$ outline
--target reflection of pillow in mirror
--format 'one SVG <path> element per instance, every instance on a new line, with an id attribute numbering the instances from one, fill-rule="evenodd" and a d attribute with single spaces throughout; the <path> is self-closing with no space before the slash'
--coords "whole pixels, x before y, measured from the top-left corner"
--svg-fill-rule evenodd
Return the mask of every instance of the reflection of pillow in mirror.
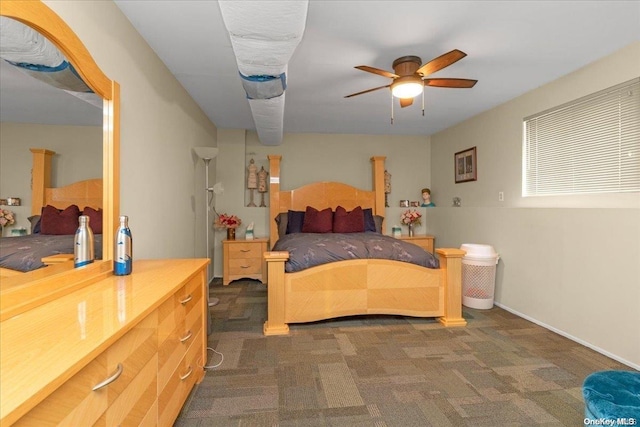
<path id="1" fill-rule="evenodd" d="M 96 210 L 90 207 L 85 207 L 81 215 L 85 215 L 89 217 L 89 225 L 92 230 L 94 234 L 102 234 L 103 210 L 101 209 Z"/>
<path id="2" fill-rule="evenodd" d="M 51 205 L 47 205 L 42 209 L 41 220 L 41 234 L 58 235 L 64 235 L 75 234 L 79 224 L 80 211 L 77 205 L 72 205 L 61 211 Z"/>
<path id="3" fill-rule="evenodd" d="M 27 218 L 30 222 L 31 226 L 31 234 L 39 234 L 41 230 L 40 229 L 40 225 L 41 215 L 34 215 Z"/>

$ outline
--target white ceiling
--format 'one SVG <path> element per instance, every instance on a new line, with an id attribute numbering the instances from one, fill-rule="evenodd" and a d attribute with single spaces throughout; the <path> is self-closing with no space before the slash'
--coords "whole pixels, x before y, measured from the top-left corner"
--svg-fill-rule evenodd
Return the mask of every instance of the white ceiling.
<path id="1" fill-rule="evenodd" d="M 307 133 L 409 134 L 428 135 L 449 127 L 575 70 L 640 39 L 640 1 L 354 1 L 310 0 L 305 32 L 288 66 L 284 122 L 284 133 Z M 217 127 L 255 129 L 250 109 L 240 82 L 235 58 L 217 1 L 192 0 L 168 1 L 115 0 L 118 6 Z M 453 49 L 459 49 L 467 53 L 467 57 L 431 76 L 478 79 L 478 84 L 472 89 L 426 88 L 426 116 L 421 117 L 420 97 L 408 108 L 400 109 L 396 103 L 394 125 L 390 124 L 391 103 L 389 90 L 382 90 L 347 99 L 345 95 L 390 83 L 389 79 L 355 69 L 355 65 L 367 65 L 391 71 L 393 59 L 407 55 L 418 55 L 426 62 Z"/>

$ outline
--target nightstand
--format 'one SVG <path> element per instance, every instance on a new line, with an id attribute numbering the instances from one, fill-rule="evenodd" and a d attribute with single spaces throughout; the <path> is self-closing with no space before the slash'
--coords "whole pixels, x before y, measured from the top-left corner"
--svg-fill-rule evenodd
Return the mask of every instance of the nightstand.
<path id="1" fill-rule="evenodd" d="M 223 285 L 226 286 L 232 281 L 244 278 L 256 279 L 266 284 L 267 273 L 266 268 L 266 262 L 264 259 L 263 254 L 267 251 L 268 239 L 264 238 L 257 238 L 253 240 L 223 240 Z"/>
<path id="2" fill-rule="evenodd" d="M 415 235 L 411 237 L 407 235 L 401 235 L 400 239 L 411 243 L 421 247 L 427 251 L 433 254 L 434 252 L 434 236 L 428 235 Z"/>

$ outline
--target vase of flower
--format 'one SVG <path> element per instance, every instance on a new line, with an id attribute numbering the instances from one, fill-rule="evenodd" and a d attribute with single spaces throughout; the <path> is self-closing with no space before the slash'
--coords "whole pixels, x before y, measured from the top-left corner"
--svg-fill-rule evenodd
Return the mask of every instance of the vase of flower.
<path id="1" fill-rule="evenodd" d="M 409 237 L 414 237 L 414 225 L 421 225 L 421 213 L 414 209 L 410 209 L 405 211 L 401 215 L 401 224 L 408 226 L 408 233 Z"/>
<path id="2" fill-rule="evenodd" d="M 235 240 L 236 228 L 240 226 L 242 222 L 240 218 L 235 215 L 219 214 L 216 219 L 213 226 L 217 229 L 226 229 L 227 235 L 227 240 Z"/>
<path id="3" fill-rule="evenodd" d="M 235 240 L 235 228 L 227 228 L 227 240 Z"/>
<path id="4" fill-rule="evenodd" d="M 413 237 L 414 235 L 414 230 L 413 223 L 409 223 L 408 226 L 408 233 L 409 237 Z"/>

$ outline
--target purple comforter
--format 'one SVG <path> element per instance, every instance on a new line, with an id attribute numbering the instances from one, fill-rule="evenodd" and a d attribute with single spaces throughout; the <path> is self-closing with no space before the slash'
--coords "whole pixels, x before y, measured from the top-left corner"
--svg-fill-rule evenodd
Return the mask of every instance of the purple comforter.
<path id="1" fill-rule="evenodd" d="M 295 272 L 319 265 L 336 261 L 355 259 L 387 259 L 411 263 L 429 268 L 439 268 L 439 262 L 432 254 L 413 244 L 388 236 L 372 232 L 342 234 L 338 233 L 299 233 L 289 234 L 278 240 L 272 250 L 277 251 L 289 251 L 289 259 L 285 264 L 285 272 Z"/>

